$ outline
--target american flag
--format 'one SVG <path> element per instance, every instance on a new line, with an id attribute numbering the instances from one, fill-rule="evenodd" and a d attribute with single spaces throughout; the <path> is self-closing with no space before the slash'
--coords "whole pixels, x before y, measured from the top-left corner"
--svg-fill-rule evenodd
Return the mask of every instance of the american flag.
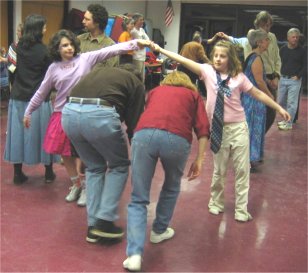
<path id="1" fill-rule="evenodd" d="M 167 27 L 172 23 L 174 14 L 173 8 L 171 0 L 168 0 L 168 1 L 165 13 L 165 24 Z"/>

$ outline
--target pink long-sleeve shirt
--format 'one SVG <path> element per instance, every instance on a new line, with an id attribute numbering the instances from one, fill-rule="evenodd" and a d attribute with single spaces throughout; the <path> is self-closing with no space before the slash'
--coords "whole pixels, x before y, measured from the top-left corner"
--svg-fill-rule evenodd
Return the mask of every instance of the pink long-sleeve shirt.
<path id="1" fill-rule="evenodd" d="M 232 123 L 241 122 L 246 120 L 244 109 L 241 103 L 241 92 L 247 92 L 254 86 L 245 75 L 245 74 L 241 72 L 236 76 L 231 78 L 228 83 L 229 88 L 233 91 L 230 97 L 224 96 L 224 123 Z M 213 115 L 215 107 L 218 89 L 216 72 L 212 65 L 206 64 L 200 64 L 202 67 L 201 80 L 204 80 L 206 86 L 207 92 L 207 98 L 206 109 L 209 121 L 212 122 Z"/>
<path id="2" fill-rule="evenodd" d="M 66 99 L 70 94 L 71 89 L 77 84 L 82 77 L 89 73 L 95 64 L 111 57 L 124 53 L 129 50 L 138 50 L 137 40 L 133 40 L 128 42 L 118 44 L 100 49 L 100 50 L 83 53 L 76 56 L 71 60 L 67 61 L 54 62 L 49 66 L 44 79 L 35 94 L 32 98 L 25 112 L 24 116 L 27 117 L 31 116 L 32 112 L 36 110 L 40 106 L 47 96 L 53 87 L 57 90 L 54 106 L 54 112 L 61 112 L 66 102 Z"/>

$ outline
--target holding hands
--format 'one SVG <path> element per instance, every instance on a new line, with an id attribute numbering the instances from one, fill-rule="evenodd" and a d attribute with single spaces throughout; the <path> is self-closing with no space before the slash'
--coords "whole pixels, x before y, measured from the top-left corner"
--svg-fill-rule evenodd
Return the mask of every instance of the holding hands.
<path id="1" fill-rule="evenodd" d="M 151 45 L 153 44 L 153 42 L 149 40 L 137 39 L 137 43 L 140 49 L 143 49 L 145 47 L 150 47 L 151 49 Z"/>
<path id="2" fill-rule="evenodd" d="M 29 117 L 24 116 L 23 123 L 25 128 L 29 128 L 31 124 L 31 118 Z"/>
<path id="3" fill-rule="evenodd" d="M 152 41 L 150 47 L 152 51 L 160 52 L 161 47 L 157 44 L 153 42 Z"/>

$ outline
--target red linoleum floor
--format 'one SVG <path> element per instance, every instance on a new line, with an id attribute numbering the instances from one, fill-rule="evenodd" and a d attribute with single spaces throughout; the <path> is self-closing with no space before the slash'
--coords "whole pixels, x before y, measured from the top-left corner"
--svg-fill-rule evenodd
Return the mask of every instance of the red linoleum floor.
<path id="1" fill-rule="evenodd" d="M 251 174 L 251 185 L 249 199 L 249 210 L 254 219 L 246 224 L 234 221 L 234 181 L 231 167 L 226 185 L 226 208 L 224 213 L 217 216 L 209 214 L 207 207 L 212 170 L 212 158 L 209 150 L 201 178 L 191 182 L 183 179 L 182 190 L 171 225 L 177 233 L 173 239 L 157 245 L 146 242 L 143 267 L 145 272 L 307 272 L 307 97 L 302 97 L 299 120 L 292 131 L 284 132 L 273 126 L 266 137 L 266 148 L 265 160 L 258 173 Z M 85 239 L 87 229 L 85 208 L 77 207 L 76 203 L 65 203 L 64 198 L 70 185 L 68 177 L 62 165 L 55 164 L 56 180 L 53 184 L 45 184 L 43 180 L 44 170 L 42 166 L 25 166 L 24 171 L 29 177 L 28 181 L 19 187 L 12 184 L 12 166 L 2 160 L 5 141 L 6 121 L 6 114 L 4 110 L 1 115 L 1 272 L 125 272 L 121 265 L 125 257 L 126 239 L 116 243 L 106 241 L 95 245 L 87 243 Z M 158 165 L 153 182 L 148 220 L 148 232 L 150 230 L 157 198 L 163 177 L 162 167 Z M 125 228 L 126 222 L 126 206 L 129 200 L 130 178 L 121 201 L 118 224 Z M 187 169 L 196 153 L 196 143 L 195 142 Z"/>

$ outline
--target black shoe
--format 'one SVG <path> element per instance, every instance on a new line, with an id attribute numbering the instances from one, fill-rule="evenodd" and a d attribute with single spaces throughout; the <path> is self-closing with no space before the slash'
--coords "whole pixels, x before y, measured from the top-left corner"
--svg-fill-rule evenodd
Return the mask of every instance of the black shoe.
<path id="1" fill-rule="evenodd" d="M 88 229 L 86 240 L 87 242 L 92 243 L 97 243 L 100 239 L 100 237 L 95 235 L 91 234 L 91 230 L 93 229 L 93 226 L 89 226 Z"/>
<path id="2" fill-rule="evenodd" d="M 250 173 L 257 173 L 258 171 L 258 166 L 261 164 L 259 162 L 253 161 L 254 162 L 250 162 Z"/>
<path id="3" fill-rule="evenodd" d="M 98 219 L 94 227 L 90 231 L 91 234 L 101 237 L 110 238 L 118 238 L 123 237 L 124 233 L 122 229 L 122 228 L 115 226 L 113 222 L 100 219 Z"/>
<path id="4" fill-rule="evenodd" d="M 45 182 L 47 183 L 51 183 L 55 180 L 56 176 L 56 175 L 53 171 L 51 172 L 45 172 Z"/>
<path id="5" fill-rule="evenodd" d="M 24 182 L 28 180 L 28 178 L 22 171 L 21 174 L 15 175 L 14 176 L 14 180 L 13 180 L 15 185 L 19 185 L 24 183 Z"/>

